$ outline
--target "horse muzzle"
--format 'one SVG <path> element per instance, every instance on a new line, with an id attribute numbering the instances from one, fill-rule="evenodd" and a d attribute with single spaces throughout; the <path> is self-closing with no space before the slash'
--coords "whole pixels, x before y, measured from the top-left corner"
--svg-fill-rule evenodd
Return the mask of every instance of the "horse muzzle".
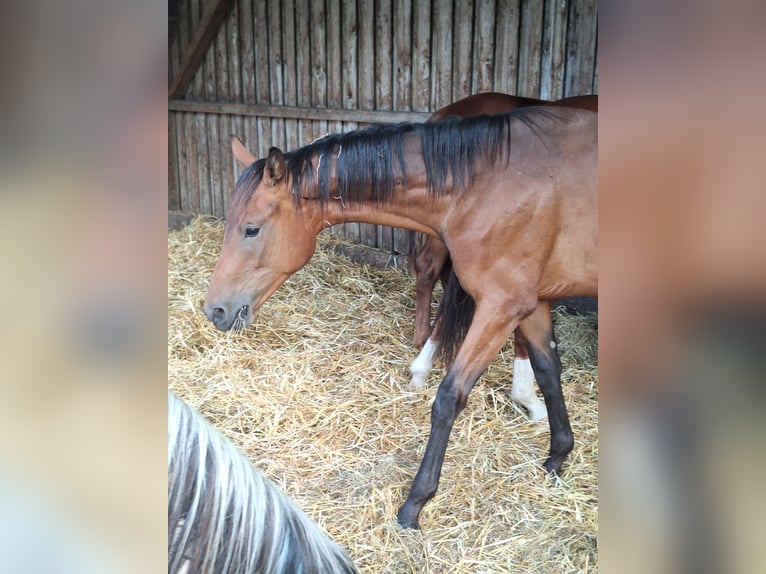
<path id="1" fill-rule="evenodd" d="M 223 303 L 214 303 L 206 302 L 203 308 L 205 314 L 210 321 L 221 331 L 227 331 L 231 329 L 238 330 L 243 329 L 250 321 L 250 307 L 248 304 L 232 305 L 227 305 Z"/>

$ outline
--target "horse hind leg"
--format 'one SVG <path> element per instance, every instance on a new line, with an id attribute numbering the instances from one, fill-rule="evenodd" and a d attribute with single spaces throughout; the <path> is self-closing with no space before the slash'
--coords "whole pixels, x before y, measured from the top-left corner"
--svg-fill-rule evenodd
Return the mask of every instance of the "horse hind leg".
<path id="1" fill-rule="evenodd" d="M 412 269 L 416 279 L 416 310 L 415 333 L 413 339 L 415 346 L 422 347 L 431 333 L 432 329 L 430 320 L 431 310 L 431 299 L 436 282 L 445 276 L 445 267 L 447 277 L 449 272 L 448 266 L 449 254 L 445 244 L 439 240 L 428 236 L 413 255 L 412 264 Z"/>
<path id="2" fill-rule="evenodd" d="M 537 309 L 519 324 L 519 329 L 526 340 L 531 365 L 544 398 L 547 409 L 551 436 L 549 456 L 544 464 L 545 469 L 556 474 L 560 473 L 563 461 L 574 446 L 573 436 L 561 388 L 561 364 L 557 350 L 551 319 L 550 306 L 547 302 L 539 302 Z"/>
<path id="3" fill-rule="evenodd" d="M 531 420 L 538 421 L 544 420 L 547 416 L 547 411 L 544 402 L 539 399 L 535 392 L 534 373 L 530 362 L 526 340 L 518 327 L 515 332 L 514 343 L 514 361 L 511 394 L 513 400 L 527 409 Z"/>
<path id="4" fill-rule="evenodd" d="M 455 419 L 465 406 L 471 389 L 505 342 L 522 316 L 529 312 L 518 308 L 499 314 L 496 305 L 490 304 L 478 305 L 466 337 L 453 363 L 438 390 L 433 404 L 431 416 L 431 429 L 424 456 L 406 501 L 399 511 L 397 517 L 399 524 L 406 528 L 419 528 L 418 517 L 423 507 L 437 491 L 442 465 L 448 442 Z"/>
<path id="5" fill-rule="evenodd" d="M 438 350 L 438 342 L 434 340 L 433 335 L 426 340 L 425 344 L 416 358 L 411 364 L 410 369 L 411 376 L 410 387 L 416 390 L 423 390 L 428 375 L 433 368 L 435 356 Z"/>

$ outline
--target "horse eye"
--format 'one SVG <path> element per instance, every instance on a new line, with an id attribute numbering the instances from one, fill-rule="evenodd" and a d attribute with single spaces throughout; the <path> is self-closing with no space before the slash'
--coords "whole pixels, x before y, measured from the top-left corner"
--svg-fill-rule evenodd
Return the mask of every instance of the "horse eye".
<path id="1" fill-rule="evenodd" d="M 250 226 L 246 228 L 245 233 L 245 237 L 248 238 L 256 237 L 259 233 L 261 228 L 255 227 Z"/>

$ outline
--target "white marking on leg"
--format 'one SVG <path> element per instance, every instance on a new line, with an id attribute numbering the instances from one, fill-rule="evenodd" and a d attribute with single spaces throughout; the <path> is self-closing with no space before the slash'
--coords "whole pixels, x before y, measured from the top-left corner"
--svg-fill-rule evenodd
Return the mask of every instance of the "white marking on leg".
<path id="1" fill-rule="evenodd" d="M 547 410 L 544 403 L 538 398 L 535 392 L 534 375 L 529 359 L 514 358 L 513 378 L 511 392 L 511 398 L 516 402 L 528 409 L 530 420 L 544 420 L 547 416 Z"/>
<path id="2" fill-rule="evenodd" d="M 410 370 L 412 377 L 410 384 L 412 388 L 419 390 L 425 386 L 426 379 L 433 367 L 435 357 L 438 347 L 438 343 L 429 338 L 421 350 L 419 354 L 410 366 Z"/>
<path id="3" fill-rule="evenodd" d="M 555 341 L 550 341 L 550 345 L 551 349 L 555 349 L 556 348 L 556 344 Z"/>

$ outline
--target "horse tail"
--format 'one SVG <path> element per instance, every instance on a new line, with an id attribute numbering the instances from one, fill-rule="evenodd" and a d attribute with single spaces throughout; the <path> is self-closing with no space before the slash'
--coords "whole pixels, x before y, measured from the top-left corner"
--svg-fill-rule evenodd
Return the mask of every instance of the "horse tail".
<path id="1" fill-rule="evenodd" d="M 452 268 L 439 306 L 437 312 L 435 322 L 435 332 L 438 332 L 439 352 L 446 367 L 450 367 L 465 338 L 472 321 L 475 309 L 475 303 L 472 297 L 464 291 L 455 272 Z"/>
<path id="2" fill-rule="evenodd" d="M 202 417 L 172 393 L 168 391 L 168 574 L 184 572 L 266 572 L 277 574 L 300 572 L 326 572 L 354 574 L 357 570 L 344 550 L 332 542 L 311 519 L 293 505 L 292 501 L 261 474 L 233 444 Z"/>

